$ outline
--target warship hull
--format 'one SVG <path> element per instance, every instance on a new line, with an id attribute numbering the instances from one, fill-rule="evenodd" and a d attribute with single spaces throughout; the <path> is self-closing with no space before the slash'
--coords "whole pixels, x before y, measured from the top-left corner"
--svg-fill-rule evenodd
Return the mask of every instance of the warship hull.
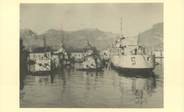
<path id="1" fill-rule="evenodd" d="M 146 55 L 123 55 L 119 56 L 113 56 L 111 60 L 112 61 L 112 65 L 114 68 L 123 72 L 132 73 L 132 72 L 137 73 L 144 73 L 151 72 L 154 68 L 155 67 L 154 56 Z"/>

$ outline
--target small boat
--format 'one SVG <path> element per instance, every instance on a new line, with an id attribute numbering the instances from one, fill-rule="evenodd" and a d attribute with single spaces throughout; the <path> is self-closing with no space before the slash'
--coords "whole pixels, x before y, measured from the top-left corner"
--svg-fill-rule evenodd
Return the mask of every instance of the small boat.
<path id="1" fill-rule="evenodd" d="M 87 56 L 86 58 L 85 56 L 85 60 L 81 63 L 81 67 L 77 70 L 81 70 L 94 71 L 101 71 L 102 69 L 102 67 L 100 59 L 97 58 L 96 60 L 93 56 Z"/>
<path id="2" fill-rule="evenodd" d="M 96 48 L 91 46 L 89 42 L 88 41 L 88 45 L 85 49 L 84 54 L 84 59 L 82 63 L 81 64 L 80 68 L 77 70 L 81 70 L 94 71 L 98 71 L 102 70 L 102 62 L 99 55 L 98 56 L 98 52 Z"/>

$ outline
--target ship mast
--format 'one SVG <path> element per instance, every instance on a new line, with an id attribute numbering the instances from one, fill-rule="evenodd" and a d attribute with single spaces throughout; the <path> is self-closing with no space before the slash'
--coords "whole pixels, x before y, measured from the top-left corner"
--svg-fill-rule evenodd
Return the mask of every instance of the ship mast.
<path id="1" fill-rule="evenodd" d="M 122 16 L 120 19 L 120 27 L 121 35 L 123 35 L 122 30 L 122 23 L 123 25 L 122 20 Z"/>
<path id="2" fill-rule="evenodd" d="M 125 38 L 123 34 L 123 26 L 122 28 L 123 22 L 123 18 L 121 16 L 120 21 L 120 31 L 121 29 L 120 37 Z"/>

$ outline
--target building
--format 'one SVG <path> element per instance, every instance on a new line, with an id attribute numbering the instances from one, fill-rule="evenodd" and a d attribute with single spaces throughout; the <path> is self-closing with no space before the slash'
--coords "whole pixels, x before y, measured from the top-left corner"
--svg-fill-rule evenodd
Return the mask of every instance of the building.
<path id="1" fill-rule="evenodd" d="M 51 71 L 51 52 L 31 52 L 30 54 L 29 52 L 28 60 L 29 64 L 28 65 L 29 72 L 35 73 L 36 72 L 46 72 Z"/>
<path id="2" fill-rule="evenodd" d="M 70 51 L 71 57 L 72 58 L 74 58 L 74 61 L 77 62 L 82 62 L 84 59 L 84 53 L 83 49 L 76 49 L 78 50 L 74 50 Z"/>

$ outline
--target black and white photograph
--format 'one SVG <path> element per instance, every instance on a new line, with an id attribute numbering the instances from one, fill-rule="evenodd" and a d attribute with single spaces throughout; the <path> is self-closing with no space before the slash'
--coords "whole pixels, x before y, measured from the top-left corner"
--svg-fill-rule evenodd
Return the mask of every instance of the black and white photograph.
<path id="1" fill-rule="evenodd" d="M 48 4 L 40 3 L 21 3 L 19 6 L 20 10 L 19 25 L 20 25 L 19 36 L 19 66 L 20 70 L 19 83 L 19 96 L 20 108 L 163 108 L 164 98 L 163 89 L 164 91 L 164 53 L 163 16 L 163 3 L 69 3 Z"/>

